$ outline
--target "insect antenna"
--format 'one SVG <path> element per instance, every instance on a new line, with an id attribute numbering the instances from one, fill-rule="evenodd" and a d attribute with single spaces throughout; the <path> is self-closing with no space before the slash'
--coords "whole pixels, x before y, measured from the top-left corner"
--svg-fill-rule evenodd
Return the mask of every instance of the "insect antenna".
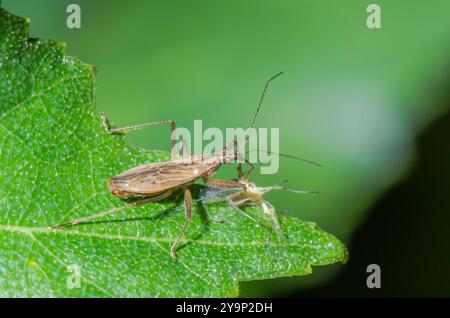
<path id="1" fill-rule="evenodd" d="M 322 167 L 324 166 L 318 163 L 298 156 L 296 156 L 280 153 L 278 153 L 270 151 L 258 149 L 254 149 L 256 150 L 249 150 L 244 154 L 247 154 L 251 152 L 263 152 L 270 155 L 271 154 L 273 154 L 283 157 L 296 160 L 305 162 L 318 167 Z"/>
<path id="2" fill-rule="evenodd" d="M 278 73 L 270 78 L 266 83 L 261 96 L 260 99 L 258 106 L 254 115 L 252 119 L 250 127 L 253 128 L 255 128 L 254 127 L 256 120 L 258 114 L 262 105 L 262 103 L 269 85 L 271 81 L 283 74 L 282 70 L 281 72 Z"/>

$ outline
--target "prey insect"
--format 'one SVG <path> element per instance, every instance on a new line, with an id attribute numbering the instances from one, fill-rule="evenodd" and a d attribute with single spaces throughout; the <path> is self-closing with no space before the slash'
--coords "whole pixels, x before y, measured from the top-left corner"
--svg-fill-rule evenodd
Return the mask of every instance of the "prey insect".
<path id="1" fill-rule="evenodd" d="M 169 120 L 121 128 L 111 128 L 106 118 L 100 113 L 104 125 L 108 133 L 115 134 L 123 134 L 133 130 L 165 124 L 171 124 L 172 157 L 170 161 L 144 164 L 130 169 L 119 174 L 108 180 L 108 189 L 111 194 L 122 199 L 138 199 L 131 204 L 135 206 L 160 201 L 167 198 L 179 189 L 183 190 L 186 220 L 172 246 L 170 253 L 175 262 L 177 258 L 177 248 L 192 218 L 192 196 L 189 187 L 200 178 L 207 184 L 210 177 L 224 164 L 234 163 L 237 159 L 244 160 L 239 150 L 239 146 L 235 140 L 227 144 L 222 150 L 215 154 L 195 155 L 190 156 L 187 152 L 186 142 L 182 146 L 182 158 L 178 156 L 175 137 L 176 124 L 174 120 Z M 119 207 L 108 211 L 91 215 L 54 226 L 54 230 L 75 225 L 112 214 L 122 210 Z M 263 99 L 270 82 L 283 73 L 281 71 L 267 81 L 251 123 L 250 127 L 254 127 L 256 118 L 261 107 Z"/>
<path id="2" fill-rule="evenodd" d="M 274 190 L 280 190 L 302 194 L 317 193 L 317 191 L 290 189 L 283 186 L 287 180 L 271 186 L 261 187 L 250 181 L 249 177 L 255 167 L 250 162 L 248 170 L 244 172 L 241 163 L 238 164 L 238 178 L 230 180 L 222 179 L 215 179 L 209 180 L 207 187 L 203 188 L 200 195 L 202 203 L 226 202 L 237 211 L 244 215 L 260 226 L 267 227 L 241 209 L 245 206 L 261 206 L 264 216 L 269 219 L 271 225 L 269 229 L 272 234 L 274 230 L 279 240 L 283 237 L 281 228 L 278 221 L 278 217 L 275 209 L 264 197 L 265 194 Z M 288 157 L 300 160 L 317 165 L 316 163 L 296 157 L 290 156 Z"/>

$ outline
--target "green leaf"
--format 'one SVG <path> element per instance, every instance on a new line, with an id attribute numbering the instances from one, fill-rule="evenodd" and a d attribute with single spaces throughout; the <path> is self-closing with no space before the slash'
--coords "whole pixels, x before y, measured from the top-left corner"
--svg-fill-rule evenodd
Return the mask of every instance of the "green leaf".
<path id="1" fill-rule="evenodd" d="M 28 39 L 30 20 L 14 16 L 0 8 L 0 266 L 0 296 L 86 297 L 97 296 L 137 297 L 169 296 L 173 297 L 196 296 L 205 297 L 238 295 L 238 281 L 243 281 L 309 274 L 312 266 L 324 265 L 347 260 L 346 247 L 331 235 L 317 228 L 314 224 L 289 217 L 280 217 L 280 223 L 285 235 L 282 241 L 268 240 L 268 232 L 225 205 L 197 206 L 194 210 L 194 216 L 178 252 L 179 262 L 173 262 L 169 250 L 184 221 L 181 202 L 175 197 L 165 201 L 125 210 L 97 221 L 54 232 L 50 227 L 61 222 L 122 206 L 126 203 L 108 193 L 106 185 L 107 179 L 129 168 L 147 162 L 169 160 L 169 155 L 164 152 L 143 150 L 128 146 L 122 136 L 113 136 L 106 133 L 94 108 L 94 71 L 93 67 L 65 54 L 65 45 L 51 40 Z M 262 213 L 258 208 L 252 208 L 247 211 L 256 217 Z M 77 286 L 78 268 L 80 280 Z M 169 134 L 160 137 L 169 139 Z"/>

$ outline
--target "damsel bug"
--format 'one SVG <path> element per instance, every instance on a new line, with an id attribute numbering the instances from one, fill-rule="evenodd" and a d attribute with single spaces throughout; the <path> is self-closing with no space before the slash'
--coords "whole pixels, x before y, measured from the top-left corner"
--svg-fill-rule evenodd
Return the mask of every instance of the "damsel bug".
<path id="1" fill-rule="evenodd" d="M 264 216 L 270 218 L 271 227 L 269 231 L 275 230 L 278 239 L 282 239 L 282 231 L 278 221 L 278 217 L 274 207 L 264 198 L 264 194 L 273 190 L 282 190 L 301 194 L 312 193 L 318 193 L 317 191 L 299 190 L 286 188 L 282 185 L 287 182 L 287 180 L 271 186 L 263 187 L 258 186 L 249 180 L 249 176 L 255 167 L 249 163 L 250 167 L 244 173 L 241 162 L 238 165 L 238 178 L 233 180 L 219 179 L 213 179 L 208 181 L 208 186 L 201 190 L 201 203 L 226 202 L 236 210 L 244 215 L 259 225 L 265 226 L 241 209 L 242 206 L 257 205 L 261 206 L 263 211 Z M 318 166 L 320 165 L 311 161 L 292 156 L 287 157 L 308 162 Z"/>
<path id="2" fill-rule="evenodd" d="M 188 156 L 185 142 L 183 145 L 183 157 L 178 159 L 176 148 L 175 132 L 176 126 L 175 121 L 169 120 L 121 128 L 111 129 L 106 118 L 101 114 L 106 131 L 113 134 L 118 133 L 124 134 L 129 131 L 164 124 L 171 124 L 172 161 L 144 164 L 130 169 L 108 180 L 108 188 L 110 193 L 122 199 L 141 198 L 131 204 L 135 206 L 162 200 L 170 196 L 178 189 L 182 189 L 184 193 L 184 203 L 186 215 L 186 220 L 180 232 L 171 249 L 172 259 L 176 261 L 176 253 L 178 245 L 191 220 L 192 214 L 192 197 L 189 186 L 201 178 L 207 184 L 209 178 L 224 164 L 231 163 L 238 159 L 243 159 L 240 153 L 235 139 L 216 154 Z M 55 229 L 71 226 L 120 211 L 120 207 L 105 212 L 99 213 L 54 226 Z M 250 127 L 253 128 L 269 83 L 283 73 L 281 71 L 267 81 Z"/>

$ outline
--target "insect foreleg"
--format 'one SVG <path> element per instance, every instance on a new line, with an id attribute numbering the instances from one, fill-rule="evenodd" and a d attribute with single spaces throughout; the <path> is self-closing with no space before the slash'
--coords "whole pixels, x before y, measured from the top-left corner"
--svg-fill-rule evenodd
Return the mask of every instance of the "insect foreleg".
<path id="1" fill-rule="evenodd" d="M 147 123 L 118 128 L 111 128 L 108 120 L 105 116 L 104 113 L 100 112 L 99 114 L 101 118 L 103 125 L 108 133 L 113 134 L 125 134 L 130 131 L 132 131 L 139 130 L 144 128 L 157 126 L 165 124 L 170 124 L 171 126 L 171 138 L 172 152 L 175 147 L 176 143 L 175 135 L 176 127 L 176 122 L 173 120 L 164 120 L 156 122 Z"/>
<path id="2" fill-rule="evenodd" d="M 187 143 L 186 140 L 183 140 L 182 143 L 182 156 L 185 157 L 189 157 L 190 155 L 189 151 L 187 147 Z"/>
<path id="3" fill-rule="evenodd" d="M 182 228 L 179 235 L 173 245 L 171 249 L 171 254 L 174 261 L 178 260 L 177 259 L 176 254 L 177 248 L 182 237 L 191 220 L 192 214 L 192 196 L 190 191 L 187 187 L 185 188 L 184 189 L 184 202 L 186 215 L 186 219 L 185 223 Z"/>
<path id="4" fill-rule="evenodd" d="M 167 191 L 159 195 L 154 197 L 146 198 L 139 200 L 127 205 L 110 209 L 110 210 L 95 214 L 84 217 L 70 221 L 66 223 L 56 225 L 52 227 L 55 231 L 62 228 L 76 225 L 91 220 L 99 218 L 119 212 L 125 209 L 142 205 L 150 202 L 154 202 L 159 201 L 166 198 L 171 195 L 173 191 Z"/>
<path id="5" fill-rule="evenodd" d="M 235 180 L 217 179 L 206 179 L 204 178 L 203 180 L 207 185 L 218 189 L 225 190 L 232 189 L 236 189 L 242 191 L 245 189 L 244 185 L 239 182 Z"/>

